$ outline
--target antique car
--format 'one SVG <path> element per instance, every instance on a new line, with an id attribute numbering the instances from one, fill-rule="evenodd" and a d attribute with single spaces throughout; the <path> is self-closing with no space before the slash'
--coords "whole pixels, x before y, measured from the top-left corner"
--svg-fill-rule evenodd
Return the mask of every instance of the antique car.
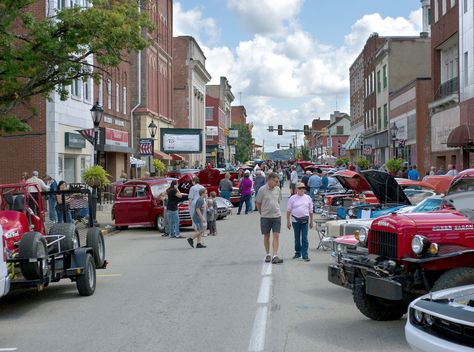
<path id="1" fill-rule="evenodd" d="M 202 185 L 208 189 L 208 195 L 211 191 L 215 191 L 218 196 L 220 194 L 219 189 L 219 184 L 222 179 L 225 178 L 225 172 L 214 168 L 208 168 L 200 171 L 197 175 Z M 239 204 L 240 200 L 240 193 L 237 179 L 237 185 L 234 184 L 233 190 L 231 191 L 230 200 L 231 204 Z M 237 172 L 230 172 L 230 180 L 235 182 L 237 176 Z"/>
<path id="2" fill-rule="evenodd" d="M 218 220 L 226 218 L 228 215 L 232 214 L 233 204 L 228 200 L 224 198 L 220 197 L 216 197 L 217 207 L 217 218 Z"/>
<path id="3" fill-rule="evenodd" d="M 96 284 L 96 269 L 101 269 L 106 267 L 104 239 L 98 227 L 88 227 L 85 246 L 81 247 L 79 234 L 74 224 L 70 223 L 56 223 L 51 225 L 47 232 L 45 222 L 45 213 L 43 196 L 60 196 L 64 200 L 71 195 L 71 191 L 40 192 L 36 184 L 9 184 L 0 186 L 0 241 L 1 245 L 0 272 L 0 297 L 9 293 L 11 289 L 34 287 L 40 290 L 52 283 L 66 278 L 76 283 L 77 290 L 81 296 L 90 296 L 95 292 Z"/>
<path id="4" fill-rule="evenodd" d="M 154 227 L 160 232 L 165 232 L 165 222 L 164 213 L 165 209 L 163 201 L 161 197 L 169 187 L 174 178 L 151 178 L 149 179 L 140 179 L 128 181 L 122 185 L 117 187 L 114 197 L 114 204 L 112 208 L 112 218 L 117 229 L 125 229 L 129 226 L 137 226 Z M 180 226 L 191 226 L 192 223 L 187 202 L 187 197 L 184 197 L 182 201 L 178 206 Z"/>
<path id="5" fill-rule="evenodd" d="M 474 168 L 459 173 L 453 180 L 445 198 L 445 204 L 441 210 L 425 213 L 392 214 L 374 219 L 368 232 L 359 240 L 367 244 L 369 254 L 350 257 L 341 256 L 341 261 L 328 267 L 328 277 L 329 281 L 352 290 L 354 302 L 359 310 L 368 317 L 375 320 L 390 320 L 399 319 L 406 311 L 409 303 L 415 298 L 425 294 L 430 291 L 474 283 Z"/>
<path id="6" fill-rule="evenodd" d="M 474 352 L 474 285 L 467 285 L 443 290 L 430 293 L 417 299 L 411 303 L 409 307 L 407 321 L 405 327 L 405 335 L 407 341 L 413 350 L 424 352 L 435 352 L 439 351 L 450 352 Z"/>

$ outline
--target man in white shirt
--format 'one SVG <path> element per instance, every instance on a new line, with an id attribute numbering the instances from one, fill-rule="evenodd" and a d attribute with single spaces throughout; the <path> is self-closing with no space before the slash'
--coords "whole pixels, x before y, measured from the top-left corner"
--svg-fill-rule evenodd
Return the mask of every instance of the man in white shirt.
<path id="1" fill-rule="evenodd" d="M 294 166 L 293 164 L 291 167 L 290 181 L 290 185 L 291 195 L 295 194 L 296 190 L 296 185 L 298 182 L 298 177 L 295 164 Z"/>
<path id="2" fill-rule="evenodd" d="M 39 174 L 37 170 L 32 172 L 32 177 L 27 180 L 26 183 L 31 184 L 35 184 L 37 185 L 40 192 L 47 191 L 49 191 L 49 186 L 47 186 L 43 180 L 38 177 Z M 29 193 L 33 193 L 37 192 L 37 188 L 32 186 L 28 187 L 28 189 Z"/>
<path id="3" fill-rule="evenodd" d="M 189 191 L 188 200 L 190 214 L 192 219 L 193 219 L 193 215 L 195 211 L 195 205 L 196 201 L 200 198 L 199 191 L 205 187 L 203 186 L 199 183 L 200 181 L 198 177 L 194 177 L 192 181 L 193 185 L 190 189 Z M 194 228 L 195 226 L 194 220 L 192 220 L 193 226 Z"/>
<path id="4" fill-rule="evenodd" d="M 448 167 L 448 173 L 447 171 L 446 175 L 451 176 L 453 177 L 457 175 L 458 173 L 454 164 L 449 164 Z"/>

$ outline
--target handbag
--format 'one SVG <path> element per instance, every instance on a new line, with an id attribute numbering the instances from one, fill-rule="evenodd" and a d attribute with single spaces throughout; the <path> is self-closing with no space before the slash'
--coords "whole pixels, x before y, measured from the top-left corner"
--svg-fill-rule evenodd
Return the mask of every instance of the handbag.
<path id="1" fill-rule="evenodd" d="M 297 223 L 304 224 L 308 223 L 309 219 L 309 216 L 298 217 L 294 217 L 293 215 L 293 217 L 296 221 Z"/>

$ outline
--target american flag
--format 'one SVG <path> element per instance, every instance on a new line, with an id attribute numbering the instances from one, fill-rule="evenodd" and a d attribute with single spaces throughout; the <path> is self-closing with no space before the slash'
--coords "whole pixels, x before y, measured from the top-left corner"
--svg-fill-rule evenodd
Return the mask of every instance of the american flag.
<path id="1" fill-rule="evenodd" d="M 146 155 L 153 155 L 153 141 L 152 139 L 144 138 L 145 139 L 140 139 L 139 144 L 139 154 L 143 156 Z"/>
<path id="2" fill-rule="evenodd" d="M 95 132 L 94 128 L 90 128 L 92 129 L 75 130 L 81 134 L 81 136 L 91 143 L 93 146 L 94 144 L 95 136 Z"/>

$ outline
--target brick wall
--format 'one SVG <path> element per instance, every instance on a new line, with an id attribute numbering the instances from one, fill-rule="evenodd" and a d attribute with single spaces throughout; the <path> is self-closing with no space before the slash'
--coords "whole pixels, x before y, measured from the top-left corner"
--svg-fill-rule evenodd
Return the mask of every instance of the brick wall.
<path id="1" fill-rule="evenodd" d="M 173 40 L 173 117 L 172 115 L 176 127 L 183 128 L 190 128 L 189 113 L 188 89 L 189 69 L 187 64 L 189 45 L 189 40 L 185 37 L 174 37 Z"/>

